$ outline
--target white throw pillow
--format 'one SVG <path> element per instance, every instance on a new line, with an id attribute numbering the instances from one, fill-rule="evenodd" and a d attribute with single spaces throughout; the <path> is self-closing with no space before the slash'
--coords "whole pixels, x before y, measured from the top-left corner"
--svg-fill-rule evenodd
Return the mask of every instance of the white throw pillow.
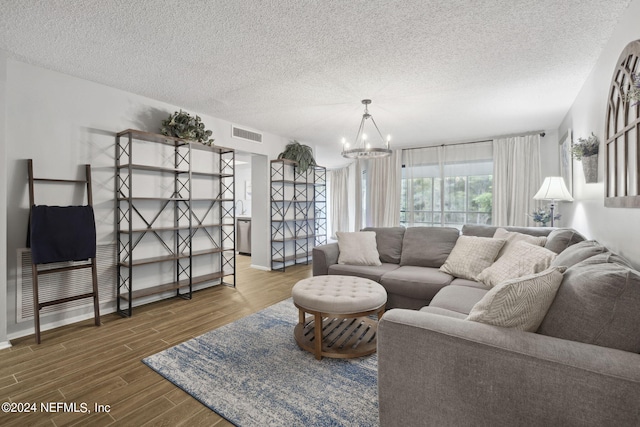
<path id="1" fill-rule="evenodd" d="M 533 245 L 524 241 L 517 241 L 511 245 L 504 255 L 498 258 L 496 262 L 484 270 L 477 276 L 476 280 L 482 282 L 488 286 L 493 287 L 506 280 L 512 279 L 540 272 L 546 269 L 550 266 L 551 262 L 556 256 L 554 252 L 539 246 Z"/>
<path id="2" fill-rule="evenodd" d="M 536 236 L 528 235 L 523 233 L 507 231 L 506 229 L 502 228 L 498 228 L 495 232 L 493 237 L 496 238 L 506 239 L 505 243 L 498 255 L 498 259 L 505 254 L 510 247 L 512 247 L 515 242 L 520 241 L 524 241 L 532 244 L 538 246 L 544 246 L 547 241 L 547 236 Z"/>
<path id="3" fill-rule="evenodd" d="M 499 251 L 504 244 L 506 240 L 492 238 L 462 235 L 458 239 L 455 245 L 444 264 L 440 268 L 440 270 L 456 277 L 472 280 L 476 280 L 476 276 L 493 263 Z"/>
<path id="4" fill-rule="evenodd" d="M 378 266 L 382 264 L 377 250 L 376 233 L 372 231 L 364 231 L 362 232 L 336 232 L 339 250 L 338 264 L 359 265 L 365 265 Z"/>
<path id="5" fill-rule="evenodd" d="M 553 267 L 539 273 L 503 282 L 487 292 L 481 300 L 474 305 L 466 320 L 474 321 L 491 325 L 521 330 L 530 332 L 534 332 L 538 329 L 554 299 L 557 291 L 562 281 L 565 267 Z"/>

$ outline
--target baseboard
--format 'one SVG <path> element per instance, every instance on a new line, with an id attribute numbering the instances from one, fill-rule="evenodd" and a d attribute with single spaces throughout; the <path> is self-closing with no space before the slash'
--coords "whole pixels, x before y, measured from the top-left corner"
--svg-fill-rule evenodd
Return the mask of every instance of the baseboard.
<path id="1" fill-rule="evenodd" d="M 250 267 L 251 268 L 264 271 L 270 271 L 272 270 L 268 267 L 266 267 L 264 266 L 251 264 Z"/>
<path id="2" fill-rule="evenodd" d="M 5 349 L 12 347 L 11 343 L 8 341 L 3 341 L 5 342 L 0 342 L 0 350 Z"/>

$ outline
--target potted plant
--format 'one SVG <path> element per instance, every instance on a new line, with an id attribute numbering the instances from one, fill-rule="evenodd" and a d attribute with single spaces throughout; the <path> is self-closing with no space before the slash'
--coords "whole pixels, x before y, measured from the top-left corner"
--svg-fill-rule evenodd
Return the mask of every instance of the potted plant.
<path id="1" fill-rule="evenodd" d="M 640 72 L 631 74 L 631 80 L 629 88 L 626 94 L 623 95 L 623 100 L 630 102 L 636 101 L 630 106 L 635 106 L 640 104 Z"/>
<path id="2" fill-rule="evenodd" d="M 539 224 L 544 227 L 546 227 L 547 223 L 551 221 L 551 214 L 549 210 L 542 208 L 540 208 L 532 212 L 533 213 L 529 215 L 535 223 Z M 553 219 L 558 221 L 561 217 L 561 214 L 554 214 Z"/>
<path id="3" fill-rule="evenodd" d="M 598 155 L 600 143 L 598 137 L 593 133 L 587 138 L 579 138 L 577 143 L 573 144 L 571 151 L 574 158 L 579 161 L 582 161 L 583 170 L 586 183 L 593 183 L 597 182 L 598 162 Z"/>
<path id="4" fill-rule="evenodd" d="M 162 126 L 160 131 L 163 135 L 181 138 L 199 142 L 205 145 L 213 145 L 214 139 L 211 139 L 212 131 L 206 129 L 199 116 L 192 117 L 189 113 L 181 111 L 175 112 L 166 119 L 162 121 Z"/>
<path id="5" fill-rule="evenodd" d="M 278 155 L 278 159 L 288 159 L 297 162 L 300 173 L 304 173 L 312 166 L 316 166 L 316 164 L 311 147 L 307 145 L 301 144 L 298 141 L 294 140 L 287 144 L 284 151 Z"/>

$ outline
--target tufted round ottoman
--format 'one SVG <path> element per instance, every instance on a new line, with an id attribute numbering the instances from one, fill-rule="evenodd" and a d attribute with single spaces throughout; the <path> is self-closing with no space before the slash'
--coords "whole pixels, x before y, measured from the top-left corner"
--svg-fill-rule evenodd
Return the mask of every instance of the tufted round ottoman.
<path id="1" fill-rule="evenodd" d="M 359 357 L 374 353 L 376 349 L 377 321 L 367 316 L 377 314 L 378 319 L 383 315 L 387 297 L 386 291 L 380 284 L 368 279 L 351 276 L 327 275 L 313 277 L 301 280 L 292 288 L 292 298 L 295 305 L 299 310 L 299 323 L 295 326 L 294 334 L 296 341 L 300 347 L 314 354 L 319 361 L 322 357 L 345 358 Z M 306 313 L 313 315 L 307 319 Z"/>

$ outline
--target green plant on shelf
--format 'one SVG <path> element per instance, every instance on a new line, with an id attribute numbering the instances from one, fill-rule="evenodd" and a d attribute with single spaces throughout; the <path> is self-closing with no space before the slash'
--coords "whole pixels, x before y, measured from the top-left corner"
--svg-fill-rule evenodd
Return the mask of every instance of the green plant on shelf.
<path id="1" fill-rule="evenodd" d="M 209 146 L 213 145 L 214 139 L 210 138 L 212 134 L 212 130 L 206 130 L 204 124 L 199 116 L 192 117 L 189 113 L 180 110 L 179 112 L 175 112 L 166 119 L 161 122 L 162 126 L 160 131 L 163 135 L 185 139 L 198 142 Z"/>

